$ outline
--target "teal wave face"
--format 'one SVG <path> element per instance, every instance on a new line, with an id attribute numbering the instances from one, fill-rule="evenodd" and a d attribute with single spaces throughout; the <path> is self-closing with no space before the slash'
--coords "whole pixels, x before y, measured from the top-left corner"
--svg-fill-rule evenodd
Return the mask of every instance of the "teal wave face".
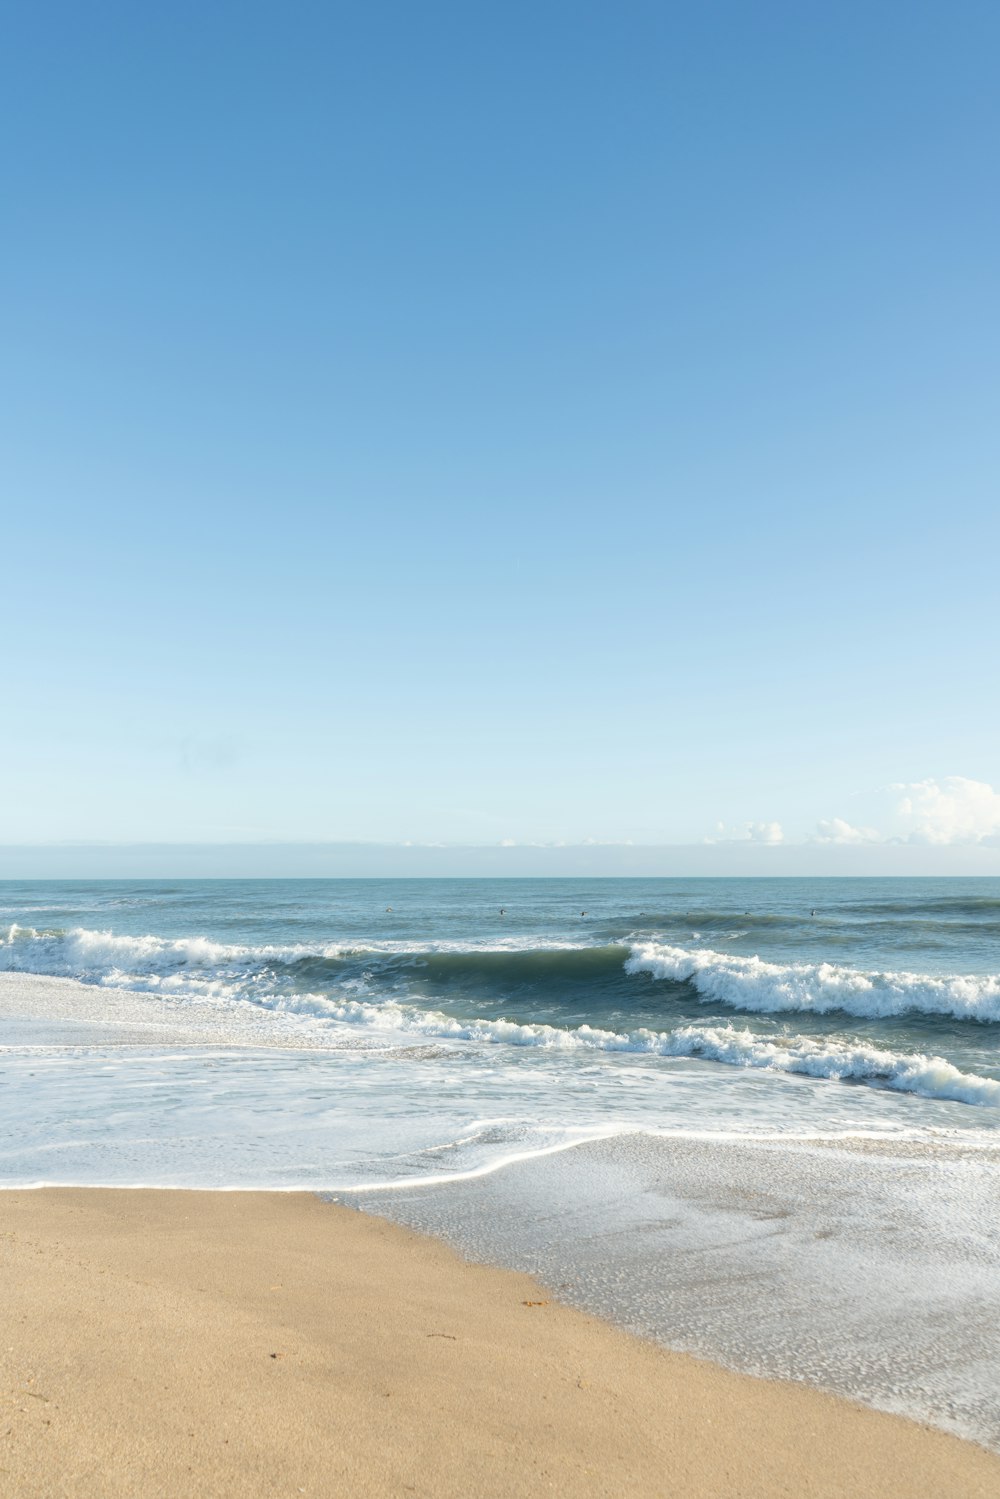
<path id="1" fill-rule="evenodd" d="M 990 987 L 1000 973 L 1000 881 L 779 881 L 319 881 L 214 881 L 0 884 L 0 919 L 15 931 L 0 942 L 0 966 L 81 978 L 90 983 L 195 999 L 320 1009 L 358 1003 L 376 1015 L 400 1006 L 449 1016 L 458 1025 L 585 1027 L 627 1036 L 644 1029 L 661 1036 L 687 1026 L 752 1025 L 757 1041 L 799 1047 L 802 1038 L 841 1051 L 856 1045 L 889 1053 L 922 1051 L 988 1077 L 997 1072 L 1000 998 Z"/>

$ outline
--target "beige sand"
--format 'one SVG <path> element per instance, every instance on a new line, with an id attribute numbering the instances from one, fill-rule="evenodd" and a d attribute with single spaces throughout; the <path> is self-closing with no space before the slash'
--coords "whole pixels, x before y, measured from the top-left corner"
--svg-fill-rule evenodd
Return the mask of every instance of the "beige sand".
<path id="1" fill-rule="evenodd" d="M 0 1194 L 0 1495 L 150 1499 L 311 1495 L 526 1496 L 811 1496 L 985 1496 L 1000 1495 L 1000 1459 L 954 1438 L 796 1386 L 753 1380 L 647 1345 L 555 1302 L 527 1277 L 466 1264 L 441 1245 L 307 1195 L 46 1190 Z"/>

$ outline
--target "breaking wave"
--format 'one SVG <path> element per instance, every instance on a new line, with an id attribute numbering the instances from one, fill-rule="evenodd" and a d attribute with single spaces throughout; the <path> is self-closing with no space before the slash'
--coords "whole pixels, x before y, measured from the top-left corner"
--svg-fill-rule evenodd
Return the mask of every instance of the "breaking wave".
<path id="1" fill-rule="evenodd" d="M 83 928 L 43 931 L 13 925 L 0 940 L 0 969 L 70 977 L 96 984 L 182 993 L 231 992 L 234 997 L 255 997 L 261 987 L 305 989 L 336 987 L 357 975 L 414 983 L 422 995 L 456 986 L 501 1000 L 528 985 L 537 995 L 547 987 L 575 986 L 583 1000 L 592 985 L 627 993 L 629 977 L 675 984 L 699 1001 L 751 1013 L 843 1013 L 868 1020 L 914 1014 L 983 1022 L 1000 1022 L 1000 975 L 940 975 L 901 971 L 868 971 L 834 963 L 782 963 L 700 947 L 682 947 L 653 942 L 586 946 L 510 939 L 475 948 L 447 942 L 406 942 L 257 945 L 222 944 L 200 936 L 177 938 L 121 935 Z"/>
<path id="2" fill-rule="evenodd" d="M 648 943 L 634 946 L 625 964 L 626 972 L 688 984 L 703 1002 L 719 1003 L 745 1012 L 770 1013 L 793 1011 L 822 1014 L 838 1011 L 858 1017 L 877 1019 L 915 1012 L 964 1020 L 1000 1021 L 1000 975 L 934 975 L 905 972 L 871 972 L 829 963 L 774 964 L 760 958 Z"/>
<path id="3" fill-rule="evenodd" d="M 1000 1081 L 963 1072 L 943 1058 L 921 1054 L 898 1054 L 887 1050 L 802 1037 L 788 1040 L 758 1037 L 745 1028 L 687 1026 L 673 1032 L 671 1040 L 675 1047 L 671 1054 L 698 1056 L 738 1066 L 769 1069 L 835 1080 L 879 1083 L 889 1088 L 926 1097 L 1000 1108 Z"/>
<path id="4" fill-rule="evenodd" d="M 842 1012 L 867 1019 L 914 1013 L 982 1021 L 1000 1019 L 1000 978 L 861 971 L 833 964 L 778 964 L 751 957 L 646 942 L 627 947 L 520 946 L 515 941 L 470 949 L 454 944 L 426 944 L 239 946 L 197 937 L 126 936 L 82 928 L 45 932 L 14 926 L 0 940 L 0 969 L 48 974 L 190 1000 L 210 1000 L 349 1026 L 458 1044 L 539 1048 L 565 1054 L 625 1053 L 670 1058 L 699 1058 L 731 1066 L 869 1084 L 925 1097 L 992 1107 L 1000 1107 L 1000 1081 L 961 1069 L 943 1057 L 833 1036 L 761 1034 L 729 1022 L 691 1023 L 682 1014 L 673 1026 L 619 1024 L 628 1014 L 620 1007 L 601 1024 L 556 1024 L 504 1018 L 502 998 L 529 984 L 536 991 L 568 984 L 584 1004 L 589 990 L 666 981 L 697 1001 L 760 1014 Z M 492 1017 L 461 1018 L 441 1008 L 451 982 L 497 1001 Z M 426 991 L 438 995 L 437 1003 L 419 1003 Z"/>
<path id="5" fill-rule="evenodd" d="M 425 969 L 443 976 L 471 968 L 503 976 L 510 962 L 516 973 L 546 975 L 562 970 L 578 978 L 598 970 L 620 969 L 625 950 L 586 948 L 554 943 L 542 948 L 513 939 L 471 949 L 452 942 L 395 942 L 258 945 L 225 944 L 200 936 L 167 938 L 151 935 L 134 936 L 84 928 L 40 930 L 13 924 L 0 939 L 0 970 L 38 973 L 109 985 L 161 987 L 174 979 L 232 979 L 268 972 L 337 979 L 351 966 L 375 962 L 387 967 Z"/>

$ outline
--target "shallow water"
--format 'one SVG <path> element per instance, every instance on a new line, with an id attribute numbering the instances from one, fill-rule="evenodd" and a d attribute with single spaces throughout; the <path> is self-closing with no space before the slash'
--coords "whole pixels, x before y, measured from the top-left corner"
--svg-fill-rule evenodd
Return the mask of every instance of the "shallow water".
<path id="1" fill-rule="evenodd" d="M 79 979 L 69 1011 L 89 1021 L 94 1043 L 32 1056 L 30 1070 L 7 1034 L 3 1056 L 6 1108 L 19 1125 L 0 1157 L 9 1180 L 86 1179 L 88 1138 L 110 1181 L 132 1177 L 177 1184 L 365 1184 L 475 1171 L 531 1150 L 616 1131 L 719 1132 L 734 1135 L 866 1133 L 911 1137 L 996 1132 L 1000 1116 L 1000 880 L 350 881 L 0 884 L 0 970 Z M 128 1052 L 92 1028 L 114 1005 L 133 1036 Z M 177 1044 L 145 1055 L 134 1036 L 154 1024 Z M 198 1051 L 207 1025 L 220 1051 L 210 1064 Z M 265 1118 L 266 1151 L 249 1143 Z M 201 1028 L 191 1051 L 180 1044 L 190 1027 Z"/>
<path id="2" fill-rule="evenodd" d="M 466 1183 L 343 1198 L 418 1230 L 438 1234 L 467 1255 L 535 1273 L 564 1300 L 608 1317 L 636 1333 L 755 1374 L 804 1381 L 883 1409 L 923 1419 L 1000 1450 L 1000 1248 L 995 1227 L 1000 1215 L 1000 1151 L 948 1143 L 697 1140 L 639 1134 L 598 1142 Z"/>

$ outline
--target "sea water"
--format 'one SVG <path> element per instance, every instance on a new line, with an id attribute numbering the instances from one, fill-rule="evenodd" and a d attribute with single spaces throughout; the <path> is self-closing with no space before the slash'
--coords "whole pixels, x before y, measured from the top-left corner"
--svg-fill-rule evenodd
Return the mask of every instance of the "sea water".
<path id="1" fill-rule="evenodd" d="M 1000 1262 L 995 1225 L 1000 1219 L 1000 880 L 618 880 L 195 881 L 0 884 L 0 1183 L 310 1188 L 442 1234 L 467 1252 L 538 1271 L 565 1296 L 657 1338 L 756 1371 L 806 1379 L 1000 1443 Z"/>

